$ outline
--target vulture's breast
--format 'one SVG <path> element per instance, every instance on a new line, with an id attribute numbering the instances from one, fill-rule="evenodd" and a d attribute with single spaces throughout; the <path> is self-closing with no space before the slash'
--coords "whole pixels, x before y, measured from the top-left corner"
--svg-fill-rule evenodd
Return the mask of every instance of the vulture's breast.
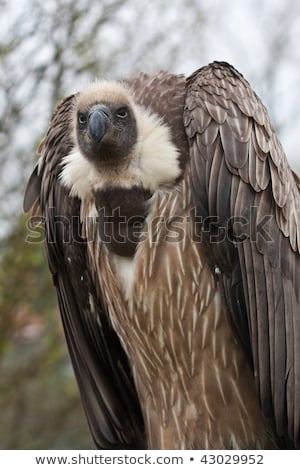
<path id="1" fill-rule="evenodd" d="M 243 352 L 230 330 L 225 317 L 226 311 L 219 284 L 211 265 L 207 251 L 209 247 L 195 241 L 193 214 L 188 183 L 184 181 L 173 191 L 157 193 L 143 229 L 134 256 L 125 258 L 112 253 L 99 239 L 90 244 L 90 253 L 94 265 L 96 281 L 106 302 L 111 321 L 128 355 L 141 404 L 150 448 L 168 449 L 207 448 L 258 448 L 271 446 L 255 395 L 253 377 Z"/>

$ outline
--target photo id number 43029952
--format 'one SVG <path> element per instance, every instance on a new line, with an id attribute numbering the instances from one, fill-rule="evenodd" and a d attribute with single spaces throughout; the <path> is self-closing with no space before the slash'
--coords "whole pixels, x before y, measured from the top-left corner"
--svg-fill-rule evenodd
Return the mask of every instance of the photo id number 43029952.
<path id="1" fill-rule="evenodd" d="M 200 464 L 215 465 L 223 465 L 225 464 L 230 465 L 245 464 L 249 465 L 254 464 L 254 465 L 263 464 L 263 455 L 259 454 L 204 454 L 200 459 Z M 193 457 L 192 460 L 196 460 Z"/>

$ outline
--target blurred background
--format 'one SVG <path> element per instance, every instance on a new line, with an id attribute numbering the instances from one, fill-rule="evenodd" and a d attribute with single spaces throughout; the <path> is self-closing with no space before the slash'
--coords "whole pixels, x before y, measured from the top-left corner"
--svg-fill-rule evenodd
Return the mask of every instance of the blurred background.
<path id="1" fill-rule="evenodd" d="M 300 156 L 298 141 L 300 134 L 300 0 L 246 0 L 242 2 L 237 0 L 151 0 L 0 0 L 0 291 L 0 449 L 89 449 L 94 447 L 89 434 L 66 349 L 55 298 L 44 255 L 42 242 L 26 243 L 28 231 L 22 209 L 22 199 L 26 182 L 36 160 L 35 149 L 47 127 L 52 111 L 61 98 L 84 87 L 96 77 L 117 78 L 128 75 L 140 70 L 151 71 L 166 69 L 176 73 L 189 74 L 201 66 L 216 59 L 230 62 L 245 75 L 268 108 L 292 167 L 299 172 Z"/>

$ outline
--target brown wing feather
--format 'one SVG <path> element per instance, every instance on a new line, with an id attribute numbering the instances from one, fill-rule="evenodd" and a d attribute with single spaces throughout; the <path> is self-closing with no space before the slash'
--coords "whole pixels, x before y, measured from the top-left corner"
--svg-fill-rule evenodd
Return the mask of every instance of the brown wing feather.
<path id="1" fill-rule="evenodd" d="M 226 227 L 227 240 L 213 247 L 216 262 L 223 271 L 223 281 L 230 319 L 237 331 L 249 332 L 255 379 L 262 408 L 265 415 L 275 421 L 277 431 L 280 436 L 288 435 L 296 446 L 300 445 L 300 277 L 300 203 L 299 180 L 291 171 L 281 146 L 272 127 L 267 111 L 246 80 L 232 67 L 224 63 L 214 63 L 197 71 L 188 79 L 186 105 L 184 115 L 185 129 L 190 140 L 191 172 L 193 198 L 199 214 L 203 216 L 217 216 L 220 225 Z M 224 274 L 223 251 L 232 250 L 234 254 L 231 258 L 231 273 L 227 266 Z M 242 289 L 232 290 L 233 285 L 242 285 Z M 232 235 L 234 244 L 229 240 Z"/>
<path id="2" fill-rule="evenodd" d="M 95 443 L 99 448 L 128 449 L 145 448 L 142 419 L 138 400 L 125 354 L 116 335 L 110 325 L 101 301 L 95 293 L 87 258 L 85 239 L 81 239 L 80 200 L 70 197 L 58 180 L 61 169 L 61 160 L 72 148 L 71 112 L 74 96 L 70 96 L 58 106 L 52 118 L 48 132 L 39 147 L 40 160 L 29 181 L 24 200 L 24 209 L 29 210 L 33 203 L 36 209 L 40 206 L 46 232 L 46 248 L 49 265 L 55 283 L 62 320 L 70 355 L 80 391 L 84 407 Z"/>

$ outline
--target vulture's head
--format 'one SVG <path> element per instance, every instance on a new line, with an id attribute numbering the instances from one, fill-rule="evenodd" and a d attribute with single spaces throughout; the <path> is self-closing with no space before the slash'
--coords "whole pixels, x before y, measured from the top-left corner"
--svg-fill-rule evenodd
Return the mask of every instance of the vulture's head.
<path id="1" fill-rule="evenodd" d="M 117 165 L 125 160 L 129 163 L 130 157 L 137 143 L 138 132 L 136 119 L 134 111 L 134 105 L 121 87 L 105 84 L 99 84 L 92 87 L 79 95 L 76 105 L 76 125 L 76 137 L 78 145 L 83 155 L 90 161 L 100 169 L 102 165 Z"/>
<path id="2" fill-rule="evenodd" d="M 75 195 L 83 199 L 89 197 L 94 191 L 116 188 L 126 188 L 139 187 L 152 193 L 158 189 L 162 189 L 172 186 L 181 173 L 179 158 L 179 151 L 172 141 L 171 132 L 169 128 L 158 115 L 136 103 L 129 87 L 125 84 L 118 82 L 98 81 L 77 95 L 74 103 L 71 120 L 74 145 L 73 149 L 63 160 L 62 182 L 71 190 L 71 194 Z"/>

